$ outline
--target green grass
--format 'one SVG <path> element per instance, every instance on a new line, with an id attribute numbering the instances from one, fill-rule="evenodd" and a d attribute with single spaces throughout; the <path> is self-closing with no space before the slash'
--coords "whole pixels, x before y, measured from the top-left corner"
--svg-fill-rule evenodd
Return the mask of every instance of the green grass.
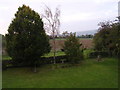
<path id="1" fill-rule="evenodd" d="M 85 59 L 89 58 L 89 54 L 95 50 L 92 49 L 88 49 L 84 50 L 83 54 Z"/>
<path id="2" fill-rule="evenodd" d="M 80 64 L 76 66 L 73 66 L 64 68 L 60 68 L 61 65 L 65 65 L 63 64 L 57 64 L 55 65 L 60 67 L 54 69 L 52 68 L 56 66 L 50 65 L 45 65 L 38 68 L 37 69 L 38 72 L 37 73 L 33 73 L 30 68 L 9 68 L 8 70 L 4 71 L 3 72 L 3 80 L 2 82 L 3 88 L 117 88 L 118 86 L 118 67 L 118 63 L 117 59 L 113 58 L 103 58 L 104 61 L 100 62 L 98 62 L 94 59 L 88 59 L 84 61 Z"/>
<path id="3" fill-rule="evenodd" d="M 3 55 L 2 58 L 2 60 L 11 60 L 12 58 L 7 55 Z"/>
<path id="4" fill-rule="evenodd" d="M 94 50 L 88 49 L 84 51 L 84 54 L 85 58 L 88 58 L 89 53 Z M 2 58 L 2 60 L 11 60 L 12 58 L 7 55 L 3 55 Z M 55 55 L 53 54 L 55 53 L 51 52 L 47 54 L 46 54 L 43 56 L 41 57 L 51 57 Z M 60 56 L 65 55 L 65 53 L 61 51 L 57 51 L 56 54 L 56 56 Z"/>
<path id="5" fill-rule="evenodd" d="M 52 52 L 49 53 L 43 56 L 44 57 L 53 57 L 54 55 L 54 53 Z M 60 56 L 65 55 L 65 53 L 60 51 L 58 51 L 57 53 L 56 51 L 56 56 Z"/>
<path id="6" fill-rule="evenodd" d="M 78 38 L 81 40 L 93 40 L 93 38 Z"/>
<path id="7" fill-rule="evenodd" d="M 43 56 L 41 57 L 53 57 L 55 55 L 53 54 L 55 53 L 51 52 L 47 54 L 46 54 Z M 11 60 L 12 58 L 7 55 L 3 55 L 2 58 L 2 60 Z M 60 56 L 65 55 L 65 53 L 61 51 L 57 51 L 56 54 L 56 56 Z"/>

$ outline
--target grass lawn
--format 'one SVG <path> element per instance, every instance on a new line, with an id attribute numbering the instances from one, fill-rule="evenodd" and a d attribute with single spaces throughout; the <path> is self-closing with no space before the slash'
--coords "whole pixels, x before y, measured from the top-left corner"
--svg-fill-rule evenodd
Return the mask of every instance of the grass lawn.
<path id="1" fill-rule="evenodd" d="M 85 59 L 89 58 L 89 54 L 95 50 L 92 49 L 88 49 L 84 50 L 83 54 Z"/>
<path id="2" fill-rule="evenodd" d="M 2 58 L 2 60 L 11 60 L 12 58 L 6 55 L 3 55 Z M 54 53 L 52 52 L 49 53 L 44 55 L 43 57 L 53 57 L 54 55 Z M 59 52 L 56 52 L 56 56 L 60 56 L 65 55 L 65 53 L 61 51 L 57 51 Z"/>
<path id="3" fill-rule="evenodd" d="M 61 65 L 65 65 L 63 64 L 55 64 L 60 67 L 54 69 L 52 68 L 56 66 L 50 65 L 45 65 L 38 68 L 37 69 L 38 72 L 37 73 L 33 73 L 30 68 L 10 68 L 4 71 L 3 70 L 2 76 L 3 74 L 3 80 L 2 82 L 3 88 L 117 88 L 118 86 L 118 60 L 114 58 L 103 58 L 104 61 L 100 62 L 98 62 L 94 59 L 87 59 L 80 64 L 76 66 L 73 66 L 64 68 L 60 68 Z"/>
<path id="4" fill-rule="evenodd" d="M 57 51 L 59 52 L 56 52 L 56 56 L 60 56 L 65 55 L 65 53 L 61 51 Z M 44 57 L 53 57 L 54 55 L 54 53 L 52 52 L 49 53 L 43 56 Z"/>
<path id="5" fill-rule="evenodd" d="M 11 60 L 12 58 L 6 55 L 3 55 L 2 58 L 2 60 Z"/>

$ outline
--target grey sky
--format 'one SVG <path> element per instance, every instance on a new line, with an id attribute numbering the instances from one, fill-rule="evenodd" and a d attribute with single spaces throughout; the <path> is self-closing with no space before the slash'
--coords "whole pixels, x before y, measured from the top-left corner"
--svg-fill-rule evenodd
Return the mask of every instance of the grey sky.
<path id="1" fill-rule="evenodd" d="M 57 6 L 60 6 L 61 14 L 61 23 L 60 32 L 66 31 L 70 32 L 90 30 L 94 30 L 98 28 L 97 24 L 102 21 L 113 20 L 118 16 L 118 1 L 120 0 L 1 0 L 0 3 L 0 33 L 3 34 L 7 33 L 7 30 L 9 25 L 14 17 L 14 15 L 16 12 L 19 6 L 22 6 L 22 4 L 28 5 L 29 6 L 40 14 L 41 13 L 43 13 L 45 6 L 44 8 L 44 4 L 45 4 L 52 9 L 53 13 Z"/>

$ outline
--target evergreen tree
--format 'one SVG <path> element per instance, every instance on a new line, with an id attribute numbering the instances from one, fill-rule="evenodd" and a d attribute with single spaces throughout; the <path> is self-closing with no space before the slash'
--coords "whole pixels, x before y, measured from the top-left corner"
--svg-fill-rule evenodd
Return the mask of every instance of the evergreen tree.
<path id="1" fill-rule="evenodd" d="M 70 33 L 70 37 L 69 35 L 68 37 L 64 44 L 64 49 L 66 54 L 68 58 L 68 61 L 73 64 L 76 63 L 77 63 L 81 60 L 83 59 L 83 53 L 81 48 L 80 48 L 82 44 L 79 43 L 79 39 L 75 36 L 75 34 Z"/>
<path id="2" fill-rule="evenodd" d="M 13 61 L 17 62 L 18 65 L 23 64 L 32 65 L 36 63 L 39 60 L 40 56 L 44 55 L 44 54 L 49 52 L 50 50 L 49 40 L 47 36 L 43 27 L 43 23 L 41 18 L 40 18 L 39 14 L 30 8 L 29 6 L 24 5 L 21 7 L 19 7 L 17 13 L 16 11 L 15 17 L 10 25 L 8 30 L 8 34 L 6 34 L 7 50 L 8 54 L 9 54 Z"/>

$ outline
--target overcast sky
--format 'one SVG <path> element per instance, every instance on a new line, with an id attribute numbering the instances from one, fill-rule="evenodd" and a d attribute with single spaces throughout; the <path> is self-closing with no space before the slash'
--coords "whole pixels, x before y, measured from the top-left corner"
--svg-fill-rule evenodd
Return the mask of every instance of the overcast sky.
<path id="1" fill-rule="evenodd" d="M 94 30 L 98 28 L 98 23 L 102 21 L 115 20 L 118 15 L 118 1 L 120 0 L 0 0 L 0 34 L 4 34 L 7 33 L 8 26 L 9 26 L 11 22 L 14 17 L 14 15 L 18 9 L 18 7 L 23 5 L 24 4 L 28 6 L 40 14 L 43 13 L 45 7 L 44 4 L 45 4 L 52 9 L 53 12 L 58 5 L 61 12 L 61 16 L 60 19 L 61 23 L 60 32 L 66 31 L 71 32 L 81 31 Z"/>

